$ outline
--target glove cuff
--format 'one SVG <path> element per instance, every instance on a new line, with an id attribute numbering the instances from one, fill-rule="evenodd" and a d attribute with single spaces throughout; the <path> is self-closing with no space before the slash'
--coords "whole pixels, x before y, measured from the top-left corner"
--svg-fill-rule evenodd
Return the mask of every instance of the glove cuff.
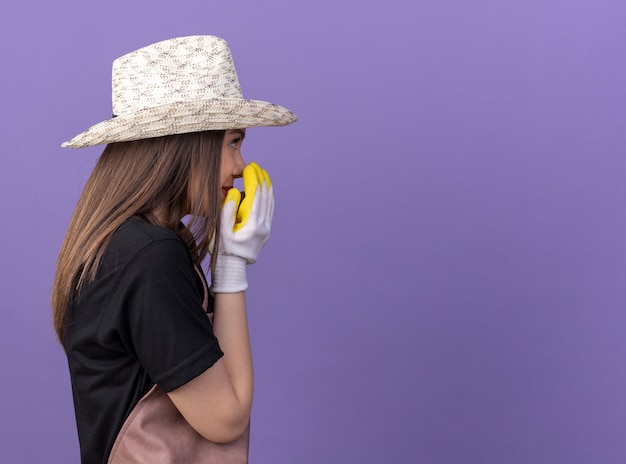
<path id="1" fill-rule="evenodd" d="M 238 256 L 224 255 L 219 254 L 217 258 L 215 269 L 211 269 L 211 293 L 236 293 L 246 290 L 248 286 L 247 277 L 246 261 Z"/>

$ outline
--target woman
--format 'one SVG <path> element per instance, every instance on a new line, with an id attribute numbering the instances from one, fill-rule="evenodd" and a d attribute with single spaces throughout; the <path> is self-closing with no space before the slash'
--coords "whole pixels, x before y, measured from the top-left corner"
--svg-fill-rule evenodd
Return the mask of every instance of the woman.
<path id="1" fill-rule="evenodd" d="M 94 126 L 62 145 L 74 148 L 102 144 L 107 145 L 81 195 L 59 255 L 52 300 L 55 329 L 67 354 L 73 391 L 82 462 L 246 462 L 253 375 L 246 315 L 245 291 L 247 287 L 246 266 L 255 262 L 269 235 L 273 210 L 273 189 L 267 173 L 253 162 L 246 167 L 240 151 L 247 127 L 287 125 L 297 120 L 287 109 L 266 102 L 243 99 L 228 46 L 222 39 L 208 35 L 171 39 L 131 52 L 113 62 L 113 117 Z M 200 266 L 210 252 L 210 289 Z M 235 179 L 244 176 L 245 197 L 232 187 Z"/>

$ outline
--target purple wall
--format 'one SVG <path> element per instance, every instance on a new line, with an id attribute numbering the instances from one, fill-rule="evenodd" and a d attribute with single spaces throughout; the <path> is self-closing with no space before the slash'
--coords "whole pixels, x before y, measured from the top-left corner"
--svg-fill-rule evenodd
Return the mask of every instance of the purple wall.
<path id="1" fill-rule="evenodd" d="M 56 256 L 77 197 L 101 149 L 63 150 L 60 143 L 110 114 L 110 68 L 113 58 L 149 43 L 179 35 L 217 34 L 230 42 L 245 96 L 283 103 L 301 118 L 293 127 L 250 130 L 243 155 L 266 166 L 275 181 L 278 207 L 272 239 L 251 272 L 250 308 L 257 381 L 251 454 L 251 463 L 605 463 L 626 461 L 626 372 L 626 107 L 626 5 L 620 0 L 352 1 L 181 1 L 38 2 L 27 0 L 5 4 L 0 14 L 1 112 L 0 228 L 0 461 L 8 463 L 78 463 L 78 448 L 66 361 L 52 333 L 48 304 Z"/>

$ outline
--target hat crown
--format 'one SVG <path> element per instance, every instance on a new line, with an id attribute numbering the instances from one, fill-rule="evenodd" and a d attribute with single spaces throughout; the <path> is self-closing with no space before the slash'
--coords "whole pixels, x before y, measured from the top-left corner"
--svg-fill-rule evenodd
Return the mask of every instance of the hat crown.
<path id="1" fill-rule="evenodd" d="M 231 53 L 225 40 L 214 36 L 190 36 L 167 40 L 136 50 L 113 61 L 112 80 L 112 109 L 115 116 L 131 113 L 141 109 L 179 102 L 218 99 L 243 99 L 242 94 Z"/>

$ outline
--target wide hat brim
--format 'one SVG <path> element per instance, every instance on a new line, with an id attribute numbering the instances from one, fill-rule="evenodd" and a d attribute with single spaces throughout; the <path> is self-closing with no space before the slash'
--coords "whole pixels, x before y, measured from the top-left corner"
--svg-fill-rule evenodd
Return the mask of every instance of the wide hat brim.
<path id="1" fill-rule="evenodd" d="M 284 107 L 263 101 L 238 98 L 215 98 L 217 99 L 175 102 L 137 110 L 128 114 L 120 115 L 96 124 L 63 144 L 62 147 L 79 148 L 104 144 L 137 140 L 162 136 L 210 130 L 222 130 L 253 127 L 285 126 L 298 120 L 293 113 Z"/>

